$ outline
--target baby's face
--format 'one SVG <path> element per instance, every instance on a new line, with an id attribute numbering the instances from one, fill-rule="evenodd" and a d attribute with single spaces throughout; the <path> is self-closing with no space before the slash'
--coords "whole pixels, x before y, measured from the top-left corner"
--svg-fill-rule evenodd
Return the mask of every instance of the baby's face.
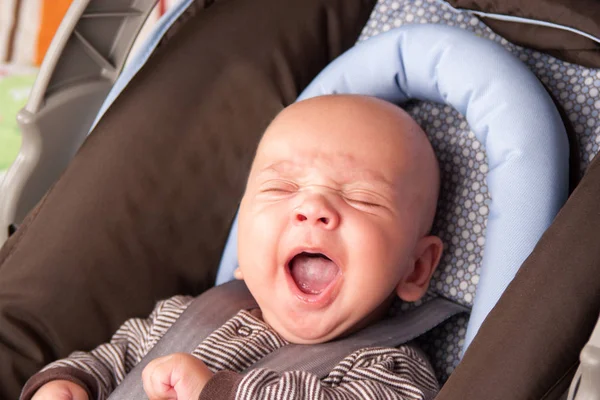
<path id="1" fill-rule="evenodd" d="M 297 343 L 325 342 L 359 327 L 380 316 L 394 293 L 412 302 L 423 294 L 441 253 L 441 242 L 437 238 L 426 235 L 433 217 L 437 195 L 437 164 L 425 136 L 409 117 L 394 106 L 375 99 L 355 96 L 328 96 L 298 103 L 288 108 L 271 124 L 259 146 L 240 208 L 238 241 L 240 273 L 261 308 L 265 321 L 289 341 Z"/>

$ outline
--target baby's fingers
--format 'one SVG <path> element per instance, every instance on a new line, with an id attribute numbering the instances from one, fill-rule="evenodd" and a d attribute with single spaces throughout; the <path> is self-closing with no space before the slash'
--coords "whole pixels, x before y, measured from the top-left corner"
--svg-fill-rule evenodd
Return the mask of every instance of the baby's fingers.
<path id="1" fill-rule="evenodd" d="M 179 400 L 197 400 L 206 382 L 211 378 L 213 374 L 201 360 L 187 353 L 175 353 L 168 356 L 156 359 L 149 363 L 145 368 L 142 373 L 144 388 L 150 400 L 176 399 Z"/>
<path id="2" fill-rule="evenodd" d="M 35 393 L 31 400 L 88 400 L 87 392 L 80 386 L 70 381 L 60 380 L 56 380 L 45 384 Z"/>
<path id="3" fill-rule="evenodd" d="M 162 357 L 152 361 L 146 366 L 142 372 L 143 387 L 149 399 L 150 400 L 177 400 L 177 395 L 175 389 L 171 384 L 171 376 L 173 372 L 173 365 L 169 361 L 168 357 Z"/>

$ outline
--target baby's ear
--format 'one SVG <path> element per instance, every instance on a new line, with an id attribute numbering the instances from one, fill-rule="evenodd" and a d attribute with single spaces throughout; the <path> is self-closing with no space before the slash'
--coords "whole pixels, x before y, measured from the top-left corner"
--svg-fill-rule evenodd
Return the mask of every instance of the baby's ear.
<path id="1" fill-rule="evenodd" d="M 235 279 L 239 280 L 243 280 L 243 274 L 240 268 L 239 267 L 235 269 L 233 274 Z"/>
<path id="2" fill-rule="evenodd" d="M 398 285 L 396 289 L 397 295 L 403 300 L 409 302 L 413 302 L 420 299 L 426 292 L 428 288 L 430 280 L 441 258 L 443 248 L 443 244 L 440 238 L 436 236 L 425 236 L 419 240 L 414 252 L 412 262 L 408 267 L 413 269 L 403 279 Z"/>

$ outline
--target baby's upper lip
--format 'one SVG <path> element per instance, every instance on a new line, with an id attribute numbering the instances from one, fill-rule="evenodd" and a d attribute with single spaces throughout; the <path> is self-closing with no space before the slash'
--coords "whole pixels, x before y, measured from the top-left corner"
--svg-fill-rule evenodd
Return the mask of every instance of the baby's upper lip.
<path id="1" fill-rule="evenodd" d="M 320 254 L 324 256 L 333 262 L 341 269 L 341 265 L 337 257 L 333 256 L 330 251 L 325 250 L 323 247 L 307 246 L 300 246 L 291 250 L 288 256 L 284 265 L 289 268 L 290 263 L 294 257 L 302 253 L 316 254 Z"/>

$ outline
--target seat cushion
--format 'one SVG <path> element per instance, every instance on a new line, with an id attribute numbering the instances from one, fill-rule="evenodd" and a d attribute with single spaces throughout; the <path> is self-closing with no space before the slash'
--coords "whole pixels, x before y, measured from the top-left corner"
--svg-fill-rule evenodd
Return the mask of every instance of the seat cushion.
<path id="1" fill-rule="evenodd" d="M 427 132 L 438 157 L 442 174 L 442 189 L 433 233 L 444 239 L 446 251 L 437 274 L 431 285 L 431 292 L 473 307 L 463 346 L 467 347 L 484 320 L 567 198 L 569 186 L 569 147 L 567 134 L 559 113 L 545 88 L 527 66 L 500 45 L 462 29 L 436 24 L 408 24 L 358 44 L 328 66 L 301 95 L 300 99 L 326 94 L 347 93 L 370 95 L 405 105 L 410 99 L 437 103 L 427 115 L 438 122 L 428 127 Z M 462 176 L 469 176 L 476 181 L 468 187 L 462 186 Z M 448 115 L 453 108 L 465 117 L 463 121 Z M 467 123 L 473 131 L 465 138 L 461 132 Z M 229 242 L 238 235 L 234 225 Z M 230 253 L 238 253 L 232 246 L 227 246 Z M 230 258 L 226 252 L 222 262 Z"/>

